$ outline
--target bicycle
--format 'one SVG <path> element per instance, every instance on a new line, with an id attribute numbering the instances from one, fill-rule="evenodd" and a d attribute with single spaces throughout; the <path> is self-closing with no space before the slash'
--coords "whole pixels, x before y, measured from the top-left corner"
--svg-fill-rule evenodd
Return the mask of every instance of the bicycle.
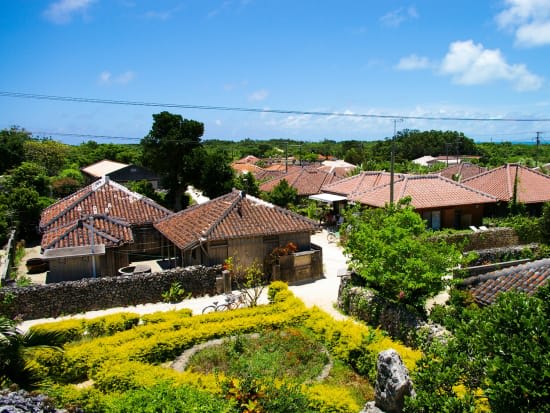
<path id="1" fill-rule="evenodd" d="M 333 228 L 328 228 L 327 231 L 328 231 L 327 236 L 327 240 L 329 243 L 333 243 L 337 241 L 338 237 L 338 233 L 337 229 Z"/>
<path id="2" fill-rule="evenodd" d="M 236 309 L 240 307 L 243 307 L 245 303 L 245 299 L 243 294 L 237 294 L 229 293 L 231 294 L 226 294 L 225 303 L 218 304 L 220 303 L 218 301 L 214 301 L 213 304 L 207 306 L 202 309 L 202 314 L 207 314 L 209 313 Z"/>

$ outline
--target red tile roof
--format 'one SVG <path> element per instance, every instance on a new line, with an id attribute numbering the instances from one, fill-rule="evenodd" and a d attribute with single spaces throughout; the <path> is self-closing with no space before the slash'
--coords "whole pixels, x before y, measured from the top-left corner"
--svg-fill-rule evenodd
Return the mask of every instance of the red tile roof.
<path id="1" fill-rule="evenodd" d="M 467 287 L 471 292 L 476 302 L 481 305 L 486 305 L 494 303 L 499 293 L 514 290 L 524 292 L 530 295 L 534 294 L 538 289 L 550 281 L 550 259 L 544 259 L 519 265 L 468 278 L 462 281 L 462 285 Z"/>
<path id="2" fill-rule="evenodd" d="M 462 163 L 452 165 L 446 168 L 439 171 L 439 174 L 449 179 L 453 179 L 455 177 L 459 177 L 458 181 L 464 181 L 464 180 L 485 172 L 487 171 L 487 167 L 483 167 L 467 162 L 460 162 Z"/>
<path id="3" fill-rule="evenodd" d="M 321 191 L 336 194 L 346 196 L 356 192 L 361 192 L 374 187 L 386 184 L 390 182 L 390 173 L 378 171 L 363 171 L 358 174 L 348 178 L 343 179 L 337 182 L 323 186 Z M 395 174 L 395 179 L 403 178 L 403 174 Z"/>
<path id="4" fill-rule="evenodd" d="M 533 203 L 540 203 L 550 201 L 550 177 L 541 173 L 517 164 L 508 164 L 462 181 L 463 184 L 478 190 L 492 195 L 503 201 L 507 202 L 512 200 L 514 191 L 514 184 L 517 175 L 517 187 L 518 201 L 526 204 Z"/>
<path id="5" fill-rule="evenodd" d="M 317 230 L 317 225 L 314 221 L 282 208 L 278 207 L 249 195 L 244 195 L 239 191 L 234 190 L 230 193 L 222 196 L 200 205 L 196 205 L 155 223 L 154 227 L 179 248 L 183 250 L 194 247 L 201 241 L 211 241 L 300 232 L 311 232 Z"/>
<path id="6" fill-rule="evenodd" d="M 237 162 L 231 164 L 232 169 L 236 172 L 240 174 L 244 173 L 245 172 L 256 173 L 264 170 L 264 169 L 251 163 Z"/>
<path id="7" fill-rule="evenodd" d="M 252 155 L 249 155 L 234 162 L 234 163 L 245 164 L 255 164 L 255 163 L 260 161 L 260 158 L 258 158 Z"/>
<path id="8" fill-rule="evenodd" d="M 102 244 L 107 247 L 118 246 L 134 242 L 131 226 L 129 224 L 104 215 L 94 215 L 93 221 L 83 220 L 78 220 L 61 227 L 54 228 L 43 235 L 41 245 L 44 250 L 49 249 L 91 245 L 90 240 L 92 233 L 92 221 L 93 223 L 93 235 L 94 245 L 98 245 Z"/>
<path id="9" fill-rule="evenodd" d="M 412 200 L 411 205 L 418 209 L 424 209 L 479 204 L 496 203 L 497 199 L 489 195 L 465 186 L 461 184 L 438 175 L 406 175 L 394 181 L 394 201 L 410 196 Z M 347 199 L 367 205 L 377 207 L 382 207 L 389 202 L 390 194 L 390 184 L 385 184 L 366 191 L 350 194 Z"/>
<path id="10" fill-rule="evenodd" d="M 142 225 L 151 223 L 174 213 L 146 197 L 131 191 L 125 187 L 111 180 L 106 176 L 46 208 L 41 214 L 40 229 L 43 232 L 75 222 L 84 215 L 105 214 L 132 225 Z"/>
<path id="11" fill-rule="evenodd" d="M 260 185 L 260 190 L 268 192 L 270 191 L 284 179 L 288 182 L 288 184 L 296 189 L 298 196 L 307 196 L 317 194 L 321 192 L 321 187 L 341 179 L 333 174 L 325 172 L 315 168 L 302 168 L 288 173 L 270 180 Z"/>

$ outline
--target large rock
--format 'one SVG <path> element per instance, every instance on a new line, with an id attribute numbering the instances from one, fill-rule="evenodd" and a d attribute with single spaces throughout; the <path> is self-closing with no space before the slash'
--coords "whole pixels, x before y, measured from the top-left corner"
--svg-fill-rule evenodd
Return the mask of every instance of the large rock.
<path id="1" fill-rule="evenodd" d="M 379 353 L 377 363 L 377 379 L 375 387 L 375 403 L 376 407 L 388 413 L 401 413 L 403 409 L 405 396 L 414 396 L 414 391 L 412 382 L 409 376 L 407 368 L 404 365 L 399 354 L 393 348 Z"/>

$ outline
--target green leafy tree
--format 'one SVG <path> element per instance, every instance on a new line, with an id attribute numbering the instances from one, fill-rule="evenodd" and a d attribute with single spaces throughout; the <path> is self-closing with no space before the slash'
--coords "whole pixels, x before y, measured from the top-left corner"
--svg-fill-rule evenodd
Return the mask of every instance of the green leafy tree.
<path id="1" fill-rule="evenodd" d="M 287 179 L 282 179 L 270 192 L 265 195 L 265 198 L 270 202 L 276 205 L 286 208 L 296 203 L 297 199 L 297 190 L 288 184 Z"/>
<path id="2" fill-rule="evenodd" d="M 520 412 L 550 412 L 550 389 L 548 385 L 550 376 L 550 325 L 548 297 L 550 288 L 545 285 L 534 298 L 519 292 L 501 293 L 494 304 L 476 311 L 470 311 L 471 318 L 465 319 L 454 331 L 446 343 L 435 343 L 418 363 L 413 376 L 417 397 L 407 400 L 406 412 L 461 412 L 479 409 L 488 402 L 491 411 L 495 413 Z"/>
<path id="3" fill-rule="evenodd" d="M 202 158 L 201 138 L 204 132 L 204 125 L 197 121 L 185 119 L 181 116 L 164 111 L 153 115 L 153 125 L 148 135 L 141 140 L 141 145 L 143 153 L 143 164 L 157 173 L 163 178 L 164 185 L 169 191 L 168 198 L 173 204 L 174 210 L 180 210 L 182 206 L 181 199 L 186 189 L 189 184 L 197 184 L 200 179 L 200 164 L 196 160 Z"/>
<path id="4" fill-rule="evenodd" d="M 40 165 L 44 167 L 48 176 L 53 176 L 58 174 L 62 170 L 65 165 L 71 150 L 69 146 L 65 144 L 49 139 L 40 140 L 32 139 L 34 140 L 29 140 L 24 143 L 25 160 Z"/>
<path id="5" fill-rule="evenodd" d="M 412 306 L 422 313 L 426 299 L 438 293 L 444 286 L 443 276 L 461 261 L 461 254 L 454 246 L 441 241 L 427 240 L 432 233 L 427 231 L 425 223 L 406 200 L 402 200 L 397 206 L 359 211 L 351 209 L 346 215 L 345 252 L 349 255 L 351 267 L 365 280 L 366 286 L 375 290 L 386 300 Z"/>
<path id="6" fill-rule="evenodd" d="M 35 163 L 24 161 L 17 167 L 10 171 L 10 174 L 7 180 L 8 187 L 13 189 L 18 188 L 25 187 L 33 189 L 41 196 L 45 196 L 49 195 L 50 189 L 50 181 L 46 169 L 42 166 Z"/>
<path id="7" fill-rule="evenodd" d="M 234 173 L 225 154 L 221 151 L 216 151 L 212 153 L 203 152 L 202 160 L 200 168 L 200 181 L 198 185 L 205 195 L 210 198 L 215 198 L 231 191 L 233 186 Z"/>
<path id="8" fill-rule="evenodd" d="M 0 130 L 0 175 L 17 166 L 25 159 L 24 144 L 31 139 L 30 133 L 17 127 L 13 127 L 9 129 Z"/>
<path id="9" fill-rule="evenodd" d="M 259 185 L 255 178 L 253 174 L 249 173 L 244 173 L 235 177 L 234 184 L 235 188 L 240 190 L 244 190 L 248 194 L 258 197 L 260 194 Z"/>
<path id="10" fill-rule="evenodd" d="M 16 223 L 21 237 L 30 239 L 38 237 L 38 227 L 41 211 L 52 203 L 52 199 L 45 197 L 41 197 L 35 189 L 24 186 L 13 189 L 7 197 L 7 203 L 13 215 L 14 220 Z"/>

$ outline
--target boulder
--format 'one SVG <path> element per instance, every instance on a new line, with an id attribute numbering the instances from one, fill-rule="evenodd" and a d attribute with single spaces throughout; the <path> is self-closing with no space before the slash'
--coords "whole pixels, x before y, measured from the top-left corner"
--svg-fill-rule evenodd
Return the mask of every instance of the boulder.
<path id="1" fill-rule="evenodd" d="M 403 409 L 405 396 L 414 396 L 414 391 L 412 382 L 409 376 L 407 368 L 404 365 L 398 352 L 391 349 L 379 353 L 377 363 L 377 378 L 375 386 L 375 403 L 376 407 L 387 413 L 401 413 Z"/>

